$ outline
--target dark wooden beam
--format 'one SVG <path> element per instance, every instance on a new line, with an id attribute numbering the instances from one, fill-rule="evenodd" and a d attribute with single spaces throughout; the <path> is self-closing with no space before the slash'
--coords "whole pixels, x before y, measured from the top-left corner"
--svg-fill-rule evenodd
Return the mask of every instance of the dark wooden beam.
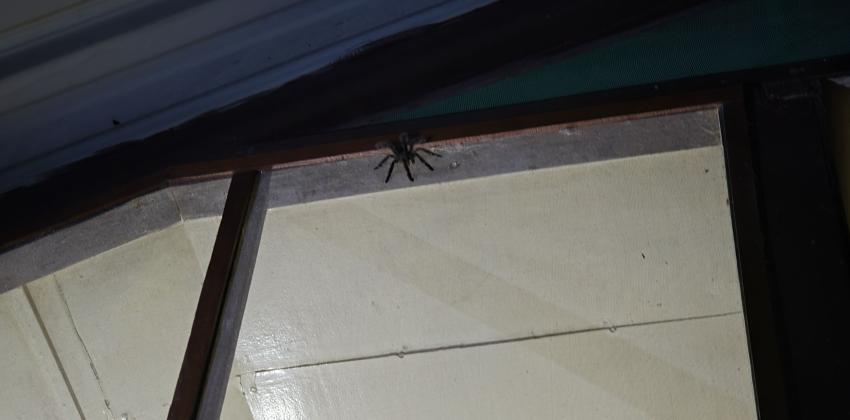
<path id="1" fill-rule="evenodd" d="M 253 171 L 235 174 L 232 180 L 210 261 L 200 295 L 192 328 L 168 416 L 169 420 L 218 419 L 224 399 L 237 341 L 248 294 L 266 213 L 269 179 L 268 173 Z"/>
<path id="2" fill-rule="evenodd" d="M 755 166 L 759 175 L 759 197 L 761 201 L 766 254 L 779 320 L 790 394 L 791 418 L 850 418 L 850 408 L 845 400 L 850 393 L 850 339 L 845 329 L 850 323 L 850 243 L 834 171 L 825 141 L 825 117 L 820 81 L 800 79 L 752 86 L 748 91 Z"/>
<path id="3" fill-rule="evenodd" d="M 767 257 L 758 190 L 758 174 L 754 164 L 752 149 L 752 140 L 743 90 L 739 90 L 725 102 L 721 109 L 721 118 L 724 151 L 727 170 L 727 180 L 738 267 L 750 355 L 752 377 L 754 382 L 756 403 L 760 419 L 789 420 L 788 391 L 786 381 L 787 366 L 784 361 L 775 287 Z"/>

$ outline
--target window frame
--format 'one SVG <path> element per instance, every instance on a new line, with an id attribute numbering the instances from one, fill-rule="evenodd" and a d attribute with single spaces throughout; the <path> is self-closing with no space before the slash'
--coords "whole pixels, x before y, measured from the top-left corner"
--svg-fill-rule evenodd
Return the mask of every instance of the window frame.
<path id="1" fill-rule="evenodd" d="M 200 418 L 198 412 L 218 413 L 222 404 L 231 362 L 217 364 L 210 361 L 199 372 L 199 361 L 213 342 L 213 352 L 235 347 L 248 288 L 236 290 L 221 286 L 245 280 L 232 278 L 233 271 L 218 268 L 235 264 L 238 258 L 255 261 L 260 236 L 245 228 L 245 212 L 265 212 L 267 205 L 265 197 L 247 203 L 255 190 L 268 187 L 269 170 L 298 160 L 331 159 L 335 156 L 372 150 L 377 141 L 396 136 L 405 127 L 441 140 L 475 135 L 490 134 L 549 125 L 597 120 L 618 120 L 717 107 L 721 123 L 733 228 L 757 410 L 760 418 L 788 419 L 787 392 L 773 299 L 775 292 L 770 281 L 758 202 L 758 191 L 751 150 L 747 113 L 742 87 L 733 87 L 703 91 L 691 94 L 669 95 L 575 107 L 530 105 L 527 113 L 516 109 L 469 113 L 408 123 L 395 123 L 355 129 L 347 133 L 332 133 L 323 138 L 314 138 L 314 144 L 283 156 L 275 152 L 259 153 L 251 157 L 233 159 L 231 166 L 235 172 L 226 207 L 243 208 L 243 213 L 225 210 L 216 241 L 216 249 L 221 244 L 242 243 L 251 252 L 226 254 L 230 259 L 214 254 L 205 281 L 183 367 L 178 383 L 204 383 L 205 378 L 216 378 L 214 383 L 191 387 L 177 387 L 169 419 Z M 206 171 L 216 168 L 220 163 L 213 162 L 201 165 Z M 237 309 L 225 313 L 221 310 L 227 301 Z M 206 293 L 208 288 L 220 291 Z"/>

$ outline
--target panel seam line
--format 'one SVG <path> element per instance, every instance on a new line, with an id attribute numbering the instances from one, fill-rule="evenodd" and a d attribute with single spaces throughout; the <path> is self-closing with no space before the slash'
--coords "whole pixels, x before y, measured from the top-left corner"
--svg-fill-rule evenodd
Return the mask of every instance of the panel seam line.
<path id="1" fill-rule="evenodd" d="M 400 351 L 353 357 L 324 361 L 306 363 L 276 368 L 266 368 L 234 375 L 239 377 L 249 374 L 255 374 L 323 366 L 343 363 L 363 361 L 392 357 L 404 358 L 404 356 L 453 350 L 457 350 L 521 342 L 579 334 L 603 331 L 607 330 L 613 333 L 620 329 L 649 326 L 679 322 L 710 319 L 742 314 L 743 312 L 739 310 L 717 314 L 701 315 L 678 318 L 614 325 L 610 325 L 542 334 L 534 334 L 526 336 L 469 343 L 464 343 L 409 350 L 405 349 Z"/>

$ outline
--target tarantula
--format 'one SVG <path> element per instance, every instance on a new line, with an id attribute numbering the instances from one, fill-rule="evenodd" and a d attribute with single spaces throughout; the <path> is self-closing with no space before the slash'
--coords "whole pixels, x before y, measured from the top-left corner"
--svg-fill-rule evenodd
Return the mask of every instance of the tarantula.
<path id="1" fill-rule="evenodd" d="M 388 160 L 392 160 L 384 183 L 388 183 L 392 175 L 395 164 L 401 162 L 405 169 L 408 179 L 412 182 L 414 179 L 411 173 L 409 166 L 416 163 L 417 159 L 423 163 L 429 170 L 433 171 L 434 169 L 423 157 L 419 152 L 423 152 L 436 157 L 442 157 L 442 155 L 422 147 L 416 147 L 417 144 L 422 143 L 425 139 L 419 136 L 409 137 L 407 133 L 400 133 L 398 141 L 379 143 L 377 147 L 387 148 L 393 153 L 384 157 L 374 169 L 376 170 L 383 166 Z"/>

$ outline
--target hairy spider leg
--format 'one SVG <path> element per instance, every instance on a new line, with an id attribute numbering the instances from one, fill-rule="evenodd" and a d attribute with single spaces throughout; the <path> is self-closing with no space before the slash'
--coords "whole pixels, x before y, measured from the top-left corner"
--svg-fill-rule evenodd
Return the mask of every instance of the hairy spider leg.
<path id="1" fill-rule="evenodd" d="M 385 180 L 385 184 L 386 182 L 387 184 L 390 179 L 393 172 L 394 167 L 398 159 L 394 159 L 391 164 L 389 168 L 388 173 Z"/>
<path id="2" fill-rule="evenodd" d="M 393 157 L 393 155 L 388 155 L 384 157 L 380 162 L 374 169 L 375 170 L 379 169 L 379 168 L 385 164 L 387 160 Z"/>
<path id="3" fill-rule="evenodd" d="M 417 152 L 419 151 L 415 151 L 414 150 L 413 155 L 421 161 L 429 170 L 434 171 L 434 168 Z"/>
<path id="4" fill-rule="evenodd" d="M 407 159 L 403 159 L 402 162 L 406 172 L 408 178 L 412 183 L 414 180 L 414 179 L 410 171 Z"/>

